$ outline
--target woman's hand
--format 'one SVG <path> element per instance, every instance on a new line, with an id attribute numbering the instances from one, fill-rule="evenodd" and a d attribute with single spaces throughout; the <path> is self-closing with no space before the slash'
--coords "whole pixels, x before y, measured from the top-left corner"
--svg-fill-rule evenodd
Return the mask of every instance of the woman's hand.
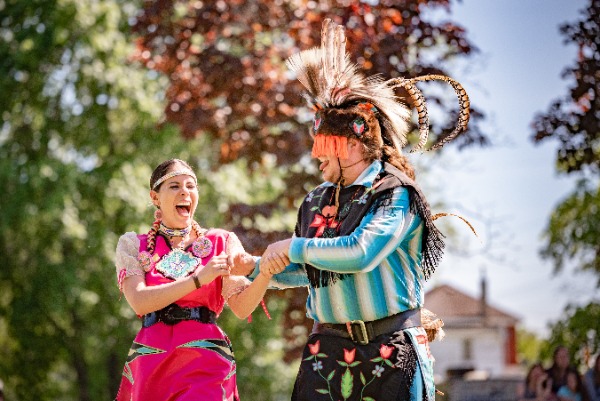
<path id="1" fill-rule="evenodd" d="M 285 241 L 282 241 L 269 245 L 261 258 L 260 265 L 260 272 L 268 277 L 270 277 L 283 271 L 290 262 L 287 252 L 290 239 Z"/>
<path id="2" fill-rule="evenodd" d="M 237 275 L 246 276 L 253 272 L 255 266 L 255 262 L 254 258 L 250 254 L 246 252 L 242 252 L 234 255 L 230 255 L 228 259 L 229 266 L 232 266 L 231 271 L 231 275 Z"/>
<path id="3" fill-rule="evenodd" d="M 197 278 L 201 285 L 205 285 L 211 283 L 215 279 L 220 276 L 226 276 L 231 274 L 231 268 L 228 263 L 228 256 L 224 253 L 219 254 L 221 255 L 213 256 L 209 262 L 204 266 L 200 264 L 192 274 L 195 274 Z"/>

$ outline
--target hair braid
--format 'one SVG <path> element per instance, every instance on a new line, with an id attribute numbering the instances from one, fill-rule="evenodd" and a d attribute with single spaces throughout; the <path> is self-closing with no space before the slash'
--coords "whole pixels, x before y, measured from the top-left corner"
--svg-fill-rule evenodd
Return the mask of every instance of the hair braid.
<path id="1" fill-rule="evenodd" d="M 156 245 L 156 236 L 158 232 L 160 226 L 161 220 L 157 219 L 153 222 L 152 226 L 147 235 L 147 243 L 146 250 L 151 254 L 153 253 Z"/>
<path id="2" fill-rule="evenodd" d="M 384 145 L 382 148 L 382 161 L 387 162 L 391 164 L 400 170 L 404 173 L 410 178 L 414 181 L 415 179 L 415 172 L 407 157 L 401 154 L 395 147 L 388 145 Z"/>
<path id="3" fill-rule="evenodd" d="M 192 228 L 195 233 L 197 237 L 197 238 L 201 238 L 204 234 L 200 225 L 194 220 L 192 224 Z"/>

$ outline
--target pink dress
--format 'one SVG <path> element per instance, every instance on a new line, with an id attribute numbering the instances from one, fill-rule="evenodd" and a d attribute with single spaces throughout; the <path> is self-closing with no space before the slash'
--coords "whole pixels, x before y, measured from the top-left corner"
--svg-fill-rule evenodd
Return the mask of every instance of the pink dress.
<path id="1" fill-rule="evenodd" d="M 116 400 L 137 401 L 197 400 L 218 401 L 238 401 L 239 397 L 236 384 L 236 366 L 230 340 L 216 324 L 187 320 L 170 326 L 160 322 L 140 330 L 134 340 L 124 367 L 122 379 Z M 172 282 L 156 269 L 157 262 L 171 251 L 168 241 L 161 235 L 156 236 L 155 260 L 145 271 L 138 260 L 138 253 L 146 250 L 146 235 L 127 233 L 120 238 L 117 248 L 116 265 L 120 286 L 125 277 L 145 274 L 146 285 L 151 286 Z M 246 278 L 238 276 L 220 277 L 185 296 L 176 302 L 180 307 L 192 307 L 205 306 L 219 315 L 229 297 L 242 291 L 250 284 Z M 212 229 L 205 234 L 212 244 L 212 248 L 206 257 L 201 258 L 202 265 L 206 265 L 211 257 L 224 251 L 230 255 L 244 251 L 235 234 L 219 229 Z"/>

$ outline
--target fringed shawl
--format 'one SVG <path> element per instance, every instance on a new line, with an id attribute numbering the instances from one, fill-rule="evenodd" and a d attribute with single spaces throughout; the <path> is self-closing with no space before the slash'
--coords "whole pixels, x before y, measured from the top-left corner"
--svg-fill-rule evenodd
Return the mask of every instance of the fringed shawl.
<path id="1" fill-rule="evenodd" d="M 327 206 L 331 205 L 335 188 L 331 186 L 318 187 L 309 193 L 300 207 L 295 233 L 297 237 L 311 238 L 318 237 L 333 237 L 350 235 L 359 225 L 364 216 L 373 208 L 385 207 L 385 197 L 390 197 L 395 188 L 401 186 L 407 188 L 409 192 L 410 212 L 420 217 L 424 223 L 422 246 L 422 258 L 421 269 L 426 280 L 431 276 L 439 264 L 443 255 L 444 245 L 443 235 L 434 224 L 429 205 L 419 186 L 405 174 L 395 167 L 388 163 L 384 163 L 384 171 L 378 175 L 373 184 L 373 190 L 360 186 L 353 186 L 342 188 L 340 192 L 339 215 L 339 223 L 335 229 L 319 227 L 314 223 L 322 218 Z M 318 269 L 311 265 L 307 264 L 305 266 L 310 283 L 314 288 L 325 287 L 345 278 L 349 274 L 342 274 Z M 363 197 L 362 202 L 351 201 Z"/>

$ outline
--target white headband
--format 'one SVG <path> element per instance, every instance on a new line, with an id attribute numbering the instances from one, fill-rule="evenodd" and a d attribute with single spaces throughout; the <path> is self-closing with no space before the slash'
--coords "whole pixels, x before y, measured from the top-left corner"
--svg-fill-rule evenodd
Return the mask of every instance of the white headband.
<path id="1" fill-rule="evenodd" d="M 184 170 L 178 170 L 172 171 L 166 174 L 157 180 L 154 184 L 152 188 L 152 190 L 154 190 L 161 184 L 168 179 L 176 176 L 183 175 L 188 175 L 192 177 L 197 184 L 197 179 L 195 175 L 191 170 L 186 169 Z"/>

